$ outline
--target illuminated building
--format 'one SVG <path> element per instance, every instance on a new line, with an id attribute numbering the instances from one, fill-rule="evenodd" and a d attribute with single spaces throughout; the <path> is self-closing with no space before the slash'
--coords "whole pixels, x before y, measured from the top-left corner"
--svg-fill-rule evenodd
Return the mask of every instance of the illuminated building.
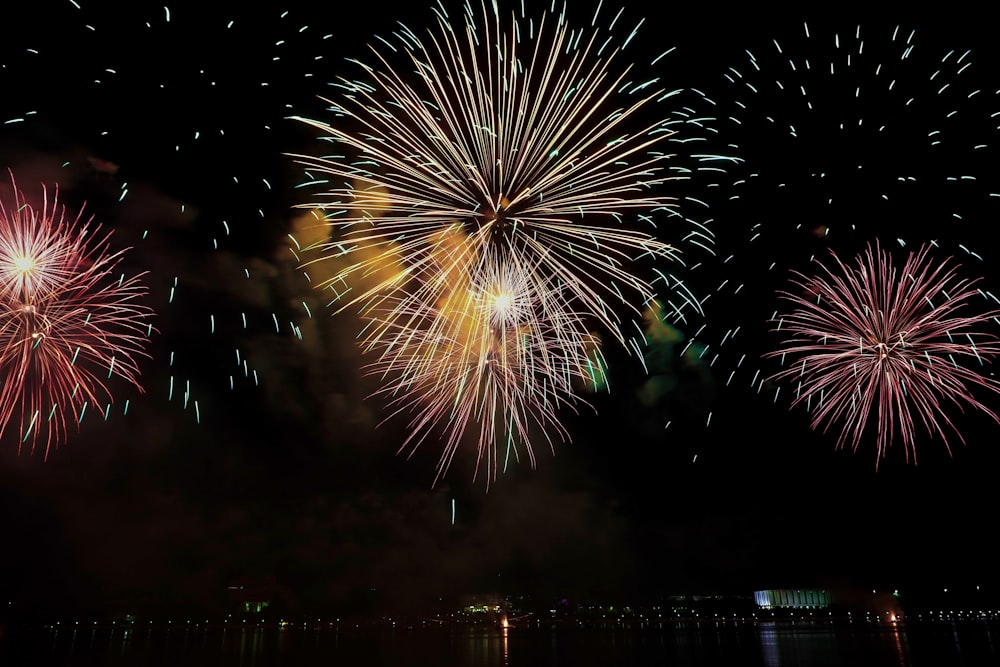
<path id="1" fill-rule="evenodd" d="M 831 595 L 827 590 L 819 589 L 769 589 L 765 590 L 755 591 L 754 598 L 758 607 L 764 609 L 788 608 L 793 609 L 811 609 L 826 608 L 831 605 Z"/>

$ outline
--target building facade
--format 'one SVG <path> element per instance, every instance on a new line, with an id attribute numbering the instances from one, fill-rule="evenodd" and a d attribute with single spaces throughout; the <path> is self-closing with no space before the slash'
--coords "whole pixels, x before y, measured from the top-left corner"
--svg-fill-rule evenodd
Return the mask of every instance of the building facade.
<path id="1" fill-rule="evenodd" d="M 777 609 L 781 608 L 802 609 L 815 609 L 826 608 L 831 605 L 831 596 L 829 591 L 820 589 L 771 589 L 755 591 L 754 596 L 757 607 L 763 609 Z"/>

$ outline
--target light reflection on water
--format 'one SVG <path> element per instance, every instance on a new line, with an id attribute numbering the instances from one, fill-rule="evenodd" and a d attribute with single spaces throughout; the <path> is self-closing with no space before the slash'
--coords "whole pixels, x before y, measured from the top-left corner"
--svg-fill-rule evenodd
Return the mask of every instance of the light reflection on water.
<path id="1" fill-rule="evenodd" d="M 958 664 L 970 667 L 1000 664 L 989 623 L 942 623 L 917 626 L 819 623 L 760 622 L 755 624 L 703 624 L 696 628 L 667 625 L 582 627 L 556 626 L 497 628 L 488 625 L 421 628 L 300 628 L 240 627 L 39 629 L 10 634 L 0 642 L 0 665 L 119 667 L 157 666 L 230 667 L 381 665 L 388 667 L 423 667 L 428 664 L 455 667 L 607 667 L 615 665 L 689 667 L 697 666 L 762 665 L 768 667 L 862 665 L 899 667 Z"/>
<path id="2" fill-rule="evenodd" d="M 907 664 L 907 657 L 908 650 L 905 642 L 906 636 L 897 625 L 894 621 L 892 625 L 893 635 L 900 666 Z"/>
<path id="3" fill-rule="evenodd" d="M 820 624 L 779 624 L 763 622 L 757 625 L 763 665 L 774 667 L 806 664 L 818 666 L 864 664 L 906 667 L 916 664 L 945 665 L 954 664 L 971 665 L 994 665 L 1000 663 L 1000 655 L 995 651 L 992 640 L 993 625 L 986 622 L 950 623 L 907 625 L 893 623 L 884 625 Z"/>

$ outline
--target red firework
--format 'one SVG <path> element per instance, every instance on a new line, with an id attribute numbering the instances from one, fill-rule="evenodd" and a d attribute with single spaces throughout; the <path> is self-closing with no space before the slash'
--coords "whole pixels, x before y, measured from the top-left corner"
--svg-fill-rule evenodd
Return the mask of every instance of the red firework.
<path id="1" fill-rule="evenodd" d="M 112 378 L 119 378 L 141 390 L 137 358 L 148 356 L 145 349 L 151 329 L 152 309 L 140 303 L 147 293 L 140 274 L 129 278 L 115 271 L 127 250 L 110 250 L 110 234 L 79 214 L 72 219 L 58 203 L 58 190 L 50 197 L 44 186 L 41 208 L 30 205 L 11 178 L 14 192 L 7 204 L 0 200 L 0 374 L 4 381 L 0 396 L 0 436 L 13 421 L 19 422 L 20 438 L 18 449 L 30 441 L 32 453 L 39 441 L 44 441 L 46 458 L 51 448 L 63 443 L 72 424 L 78 427 L 88 408 L 105 414 L 113 399 L 109 386 Z"/>
<path id="2" fill-rule="evenodd" d="M 915 444 L 918 427 L 941 438 L 949 452 L 948 435 L 953 433 L 964 442 L 961 432 L 949 416 L 947 408 L 981 410 L 997 422 L 1000 418 L 973 395 L 974 386 L 996 393 L 1000 390 L 1000 383 L 977 371 L 1000 353 L 1000 339 L 983 328 L 993 322 L 999 311 L 976 308 L 972 300 L 986 298 L 974 279 L 961 278 L 951 260 L 934 262 L 928 245 L 909 255 L 901 271 L 877 244 L 856 257 L 853 267 L 844 264 L 834 252 L 832 267 L 821 263 L 819 273 L 810 277 L 797 272 L 792 282 L 799 289 L 778 294 L 792 306 L 791 312 L 775 317 L 776 330 L 784 338 L 781 348 L 765 356 L 783 358 L 787 367 L 769 380 L 796 382 L 793 405 L 806 404 L 812 412 L 812 429 L 838 429 L 837 447 L 850 443 L 856 451 L 869 429 L 874 428 L 878 463 L 898 435 L 903 441 L 907 461 L 916 462 Z"/>

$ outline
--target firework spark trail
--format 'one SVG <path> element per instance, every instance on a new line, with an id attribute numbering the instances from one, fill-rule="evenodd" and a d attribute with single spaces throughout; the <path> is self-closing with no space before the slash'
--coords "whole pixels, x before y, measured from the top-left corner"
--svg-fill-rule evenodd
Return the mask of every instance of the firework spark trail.
<path id="1" fill-rule="evenodd" d="M 32 452 L 40 439 L 45 441 L 45 455 L 65 440 L 73 421 L 78 427 L 89 405 L 101 412 L 101 403 L 114 401 L 108 382 L 113 376 L 143 391 L 139 381 L 138 358 L 143 357 L 151 328 L 152 309 L 140 303 L 147 294 L 141 274 L 129 278 L 114 274 L 126 251 L 110 250 L 110 235 L 80 216 L 68 218 L 58 202 L 58 193 L 44 196 L 41 214 L 28 203 L 14 185 L 13 205 L 0 207 L 0 269 L 0 370 L 5 379 L 0 395 L 0 434 L 18 414 L 22 444 L 30 440 Z M 12 273 L 11 266 L 22 268 Z"/>
<path id="2" fill-rule="evenodd" d="M 341 80 L 342 100 L 328 102 L 338 124 L 298 118 L 322 131 L 339 155 L 326 157 L 295 156 L 302 164 L 334 185 L 322 202 L 307 205 L 331 211 L 325 222 L 343 236 L 326 245 L 325 259 L 348 256 L 360 247 L 382 249 L 373 257 L 347 264 L 329 284 L 377 270 L 388 258 L 408 260 L 406 268 L 343 300 L 340 307 L 362 304 L 415 278 L 430 286 L 421 261 L 441 230 L 457 223 L 485 244 L 498 241 L 511 246 L 575 294 L 579 307 L 624 341 L 614 308 L 633 292 L 641 303 L 655 295 L 650 284 L 632 272 L 632 262 L 642 256 L 676 261 L 676 249 L 651 234 L 629 228 L 622 220 L 624 211 L 646 211 L 674 205 L 674 199 L 657 192 L 676 177 L 666 174 L 670 156 L 662 148 L 673 133 L 668 121 L 654 123 L 632 134 L 625 127 L 663 93 L 626 81 L 628 69 L 616 76 L 611 74 L 612 55 L 604 55 L 597 30 L 588 40 L 578 40 L 561 15 L 550 36 L 546 18 L 529 29 L 512 17 L 512 28 L 506 32 L 499 12 L 482 7 L 485 29 L 475 24 L 470 5 L 462 29 L 451 25 L 443 9 L 438 13 L 439 30 L 425 40 L 405 28 L 399 35 L 414 73 L 407 77 L 402 66 L 374 50 L 377 67 L 363 65 L 367 82 Z M 617 100 L 620 87 L 634 92 L 623 105 Z M 615 220 L 614 226 L 595 224 L 595 220 Z"/>
<path id="3" fill-rule="evenodd" d="M 854 230 L 859 220 L 839 214 L 845 208 L 864 202 L 871 206 L 908 206 L 921 187 L 947 188 L 954 196 L 942 198 L 942 214 L 961 222 L 974 209 L 961 203 L 972 194 L 989 196 L 977 183 L 976 173 L 982 174 L 996 136 L 993 109 L 996 97 L 976 82 L 976 66 L 968 49 L 943 50 L 937 57 L 931 54 L 933 47 L 919 46 L 915 31 L 897 27 L 891 30 L 863 30 L 861 25 L 833 33 L 802 25 L 803 34 L 747 52 L 747 62 L 724 73 L 733 101 L 725 114 L 731 122 L 726 134 L 736 139 L 753 174 L 741 186 L 772 187 L 771 197 L 780 196 L 777 189 L 790 186 L 787 196 L 802 196 L 824 210 L 821 222 L 826 227 L 846 219 Z M 866 224 L 893 222 L 892 216 L 873 216 Z"/>
<path id="4" fill-rule="evenodd" d="M 435 430 L 447 425 L 444 449 L 438 463 L 435 483 L 445 475 L 467 432 L 478 438 L 474 479 L 483 470 L 487 485 L 513 460 L 526 456 L 532 468 L 536 463 L 532 441 L 541 436 L 552 451 L 555 440 L 568 441 L 568 434 L 556 415 L 561 406 L 575 410 L 582 401 L 574 395 L 574 386 L 593 381 L 590 354 L 600 356 L 597 340 L 563 301 L 563 293 L 551 283 L 536 285 L 538 271 L 510 251 L 488 249 L 482 258 L 469 251 L 444 255 L 440 261 L 456 263 L 440 270 L 451 278 L 451 291 L 432 306 L 419 299 L 405 299 L 402 306 L 388 299 L 380 303 L 386 317 L 372 324 L 385 330 L 369 343 L 379 357 L 367 370 L 384 380 L 379 393 L 390 396 L 391 417 L 410 412 L 409 434 L 399 450 L 414 452 Z M 505 257 L 488 256 L 503 251 Z"/>
<path id="5" fill-rule="evenodd" d="M 972 300 L 985 297 L 976 280 L 959 277 L 958 267 L 949 261 L 935 262 L 929 245 L 909 254 L 902 269 L 898 269 L 887 252 L 874 245 L 858 256 L 850 267 L 833 254 L 832 266 L 821 264 L 817 275 L 796 274 L 792 282 L 796 289 L 779 294 L 792 308 L 776 318 L 776 330 L 783 337 L 781 347 L 766 356 L 783 358 L 788 367 L 768 379 L 796 385 L 792 406 L 806 404 L 813 411 L 812 428 L 821 430 L 838 429 L 837 447 L 849 444 L 856 451 L 871 428 L 876 430 L 877 461 L 883 458 L 896 437 L 902 439 L 907 461 L 916 462 L 917 425 L 942 439 L 949 452 L 948 437 L 950 430 L 964 443 L 961 432 L 948 415 L 947 407 L 974 408 L 1000 422 L 1000 417 L 975 397 L 973 387 L 1000 393 L 1000 383 L 975 370 L 1000 354 L 1000 338 L 983 328 L 994 323 L 999 311 L 978 309 Z"/>

